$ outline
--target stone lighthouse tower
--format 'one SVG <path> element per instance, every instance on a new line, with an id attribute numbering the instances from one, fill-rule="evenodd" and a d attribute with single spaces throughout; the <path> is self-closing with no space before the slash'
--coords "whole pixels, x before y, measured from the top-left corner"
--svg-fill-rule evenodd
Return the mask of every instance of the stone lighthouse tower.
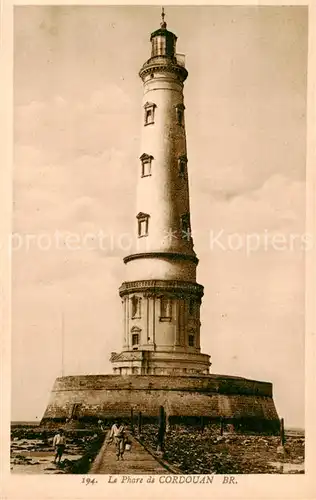
<path id="1" fill-rule="evenodd" d="M 209 356 L 200 352 L 200 310 L 203 288 L 196 280 L 196 271 L 198 260 L 194 251 L 191 230 L 188 176 L 189 172 L 186 144 L 185 121 L 185 110 L 183 89 L 188 73 L 184 66 L 183 56 L 176 55 L 176 35 L 168 30 L 162 10 L 162 26 L 151 34 L 151 56 L 143 65 L 139 73 L 143 86 L 140 156 L 135 171 L 137 178 L 137 200 L 133 230 L 134 248 L 130 255 L 123 258 L 126 265 L 126 279 L 119 291 L 122 301 L 124 322 L 123 333 L 123 348 L 121 354 L 111 353 L 114 374 L 165 375 L 209 374 Z"/>
<path id="2" fill-rule="evenodd" d="M 188 74 L 181 57 L 176 54 L 176 36 L 167 29 L 163 12 L 161 27 L 151 34 L 151 56 L 143 65 L 139 73 L 144 88 L 142 105 L 141 136 L 139 158 L 135 160 L 135 175 L 137 179 L 137 200 L 133 222 L 134 248 L 125 258 L 126 278 L 119 290 L 123 308 L 122 351 L 111 356 L 114 374 L 88 374 L 65 376 L 56 379 L 42 422 L 60 426 L 61 421 L 83 425 L 101 418 L 109 422 L 118 416 L 129 419 L 132 410 L 155 421 L 163 405 L 170 422 L 197 422 L 201 417 L 210 423 L 224 419 L 241 429 L 275 432 L 279 432 L 279 421 L 273 400 L 271 383 L 226 375 L 209 374 L 209 356 L 200 352 L 200 308 L 204 288 L 196 282 L 197 257 L 194 251 L 191 229 L 188 176 L 190 171 L 187 157 L 183 89 Z"/>

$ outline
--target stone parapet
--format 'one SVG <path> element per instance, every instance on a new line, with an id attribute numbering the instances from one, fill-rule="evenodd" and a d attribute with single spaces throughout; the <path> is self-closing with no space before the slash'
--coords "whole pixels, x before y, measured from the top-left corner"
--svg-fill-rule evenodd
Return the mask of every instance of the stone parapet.
<path id="1" fill-rule="evenodd" d="M 118 417 L 129 419 L 132 408 L 134 413 L 141 412 L 144 419 L 157 419 L 159 414 L 159 406 L 164 406 L 167 415 L 171 422 L 191 422 L 201 417 L 210 421 L 224 419 L 229 422 L 243 425 L 252 429 L 256 428 L 269 431 L 278 429 L 279 421 L 272 397 L 272 384 L 238 377 L 215 375 L 182 377 L 162 376 L 126 376 L 104 375 L 90 375 L 88 376 L 73 376 L 58 378 L 55 382 L 49 403 L 42 420 L 42 424 L 53 425 L 73 419 L 84 425 L 101 419 L 110 421 Z"/>
<path id="2" fill-rule="evenodd" d="M 175 294 L 185 295 L 189 294 L 193 296 L 197 296 L 200 300 L 202 298 L 204 289 L 202 285 L 198 284 L 198 283 L 174 280 L 138 280 L 134 281 L 124 282 L 119 289 L 119 293 L 121 297 L 127 294 L 136 292 L 140 291 L 144 292 L 159 293 L 167 291 L 168 292 L 172 292 Z"/>
<path id="3" fill-rule="evenodd" d="M 148 390 L 155 391 L 159 390 L 174 391 L 176 390 L 202 392 L 221 394 L 244 394 L 269 397 L 272 397 L 272 384 L 269 382 L 265 382 L 238 377 L 222 375 L 212 374 L 211 375 L 193 376 L 181 377 L 183 376 L 159 376 L 151 375 L 143 376 L 139 375 L 131 376 L 103 375 L 87 375 L 69 376 L 57 378 L 54 384 L 53 392 L 79 390 L 114 390 Z"/>

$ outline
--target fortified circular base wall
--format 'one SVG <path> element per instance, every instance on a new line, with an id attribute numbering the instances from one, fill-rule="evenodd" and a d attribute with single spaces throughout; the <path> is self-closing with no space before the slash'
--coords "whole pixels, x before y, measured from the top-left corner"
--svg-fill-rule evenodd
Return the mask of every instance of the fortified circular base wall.
<path id="1" fill-rule="evenodd" d="M 272 384 L 236 377 L 216 375 L 196 376 L 147 376 L 90 375 L 86 376 L 69 376 L 56 379 L 51 395 L 49 403 L 42 420 L 42 424 L 56 424 L 70 420 L 83 424 L 93 423 L 100 419 L 111 422 L 115 417 L 129 419 L 133 408 L 134 416 L 141 412 L 144 419 L 148 421 L 158 419 L 159 407 L 163 406 L 170 423 L 197 423 L 202 416 L 205 423 L 222 419 L 233 424 L 235 428 L 243 428 L 260 431 L 277 432 L 279 428 L 279 421 L 272 397 Z"/>

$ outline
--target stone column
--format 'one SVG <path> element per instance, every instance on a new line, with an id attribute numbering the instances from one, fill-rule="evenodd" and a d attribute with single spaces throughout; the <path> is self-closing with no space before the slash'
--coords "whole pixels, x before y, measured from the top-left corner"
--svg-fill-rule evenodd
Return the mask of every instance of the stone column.
<path id="1" fill-rule="evenodd" d="M 123 332 L 124 336 L 123 341 L 123 349 L 127 347 L 127 326 L 126 307 L 126 298 L 125 296 L 122 300 L 123 316 Z"/>
<path id="2" fill-rule="evenodd" d="M 143 295 L 144 307 L 144 316 L 145 314 L 144 321 L 146 338 L 144 343 L 149 344 L 150 342 L 151 337 L 150 332 L 150 319 L 149 304 L 149 300 L 150 300 L 147 294 L 145 294 Z"/>
<path id="3" fill-rule="evenodd" d="M 196 305 L 197 309 L 197 317 L 196 322 L 197 320 L 196 329 L 197 340 L 196 344 L 199 351 L 199 353 L 201 349 L 200 340 L 200 325 L 201 327 L 200 320 L 200 307 L 201 303 L 198 301 Z"/>
<path id="4" fill-rule="evenodd" d="M 183 325 L 182 334 L 181 343 L 187 347 L 188 327 L 188 323 L 189 319 L 188 314 L 188 300 L 187 298 L 183 300 Z"/>
<path id="5" fill-rule="evenodd" d="M 129 333 L 130 328 L 130 324 L 129 320 L 130 316 L 130 304 L 129 297 L 127 294 L 126 301 L 126 346 L 129 350 L 130 346 L 130 331 Z"/>
<path id="6" fill-rule="evenodd" d="M 152 345 L 154 341 L 154 333 L 153 316 L 154 299 L 152 295 L 148 294 L 146 299 L 147 301 L 147 339 L 149 338 L 150 340 L 146 340 L 148 344 Z"/>
<path id="7" fill-rule="evenodd" d="M 174 343 L 175 347 L 180 346 L 181 344 L 181 326 L 182 328 L 181 321 L 181 299 L 177 297 L 174 301 L 175 307 L 175 319 L 176 317 L 175 326 L 175 341 Z"/>
<path id="8" fill-rule="evenodd" d="M 157 303 L 155 295 L 153 295 L 152 298 L 152 322 L 151 320 L 152 328 L 152 341 L 155 347 L 156 341 L 156 303 Z"/>

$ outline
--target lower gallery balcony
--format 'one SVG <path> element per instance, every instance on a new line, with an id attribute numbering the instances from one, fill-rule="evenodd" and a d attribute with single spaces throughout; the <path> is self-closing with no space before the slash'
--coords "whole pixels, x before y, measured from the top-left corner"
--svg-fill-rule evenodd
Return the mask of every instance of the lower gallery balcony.
<path id="1" fill-rule="evenodd" d="M 113 373 L 117 375 L 168 375 L 173 376 L 208 375 L 210 363 L 208 355 L 195 353 L 193 354 L 181 352 L 165 352 L 161 351 L 157 352 L 153 351 L 124 351 L 120 353 L 112 353 L 110 360 L 113 365 Z"/>

